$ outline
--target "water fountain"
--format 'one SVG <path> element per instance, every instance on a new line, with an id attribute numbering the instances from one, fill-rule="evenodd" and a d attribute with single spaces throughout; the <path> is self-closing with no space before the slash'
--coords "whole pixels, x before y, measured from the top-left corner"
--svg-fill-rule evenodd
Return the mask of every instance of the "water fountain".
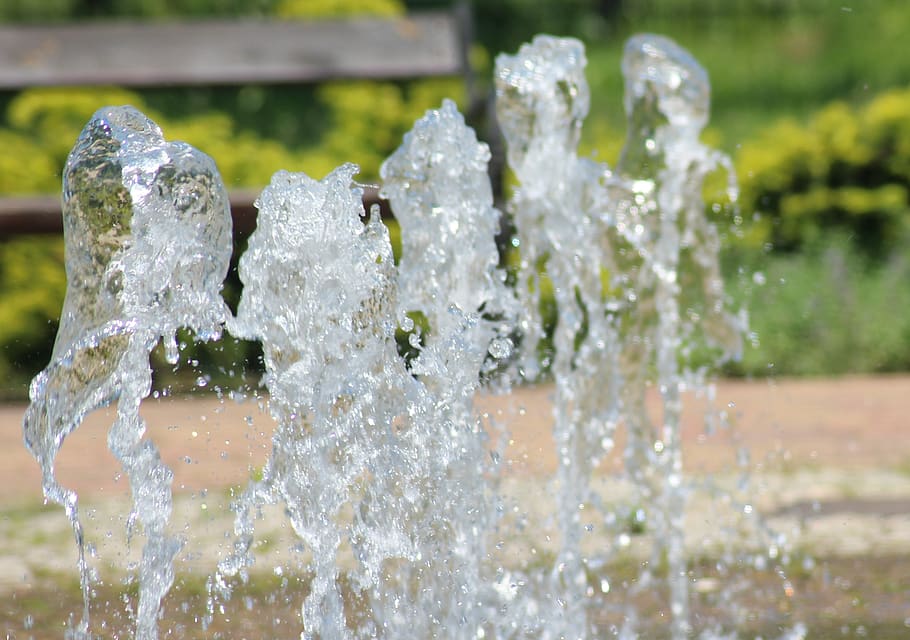
<path id="1" fill-rule="evenodd" d="M 520 262 L 514 287 L 507 286 L 494 241 L 500 223 L 487 174 L 489 149 L 477 140 L 451 101 L 425 115 L 381 168 L 382 188 L 402 227 L 402 256 L 396 266 L 387 230 L 377 212 L 364 212 L 354 164 L 341 166 L 320 181 L 300 173 L 278 172 L 258 199 L 259 223 L 238 266 L 244 292 L 235 318 L 218 295 L 230 254 L 230 222 L 223 185 L 211 160 L 186 145 L 165 142 L 156 126 L 130 107 L 102 109 L 90 120 L 66 164 L 64 198 L 69 289 L 52 362 L 33 382 L 25 427 L 26 443 L 42 466 L 46 498 L 64 505 L 76 535 L 86 610 L 72 637 L 90 638 L 89 612 L 92 572 L 86 560 L 76 496 L 55 481 L 52 462 L 63 441 L 94 408 L 118 402 L 108 443 L 130 478 L 134 501 L 128 525 L 145 536 L 134 636 L 155 639 L 162 599 L 172 585 L 180 539 L 168 533 L 171 474 L 144 433 L 137 409 L 150 388 L 149 351 L 163 338 L 170 359 L 177 356 L 175 331 L 187 326 L 201 339 L 217 339 L 223 330 L 262 343 L 269 411 L 275 424 L 270 457 L 234 502 L 233 544 L 209 578 L 209 622 L 239 583 L 252 578 L 258 514 L 267 505 L 281 505 L 295 536 L 293 570 L 310 579 L 300 615 L 304 638 L 534 638 L 638 637 L 636 597 L 646 591 L 666 592 L 668 638 L 722 637 L 713 622 L 692 621 L 688 585 L 693 575 L 686 556 L 684 510 L 691 485 L 682 474 L 680 431 L 681 392 L 705 385 L 705 365 L 736 356 L 745 324 L 726 307 L 717 261 L 718 235 L 706 218 L 700 190 L 707 174 L 729 161 L 698 142 L 708 114 L 708 77 L 687 53 L 665 38 L 643 35 L 628 42 L 623 63 L 629 135 L 616 170 L 577 155 L 576 147 L 588 104 L 584 51 L 578 41 L 540 36 L 513 55 L 496 59 L 497 111 L 519 186 L 510 204 Z M 482 384 L 538 380 L 547 369 L 555 381 L 554 432 L 558 463 L 554 486 L 557 550 L 544 567 L 491 550 L 489 536 L 508 537 L 513 531 L 496 484 L 506 433 L 472 407 Z M 600 572 L 626 544 L 628 515 L 653 532 L 650 556 L 634 579 L 612 589 Z M 626 499 L 609 500 L 594 489 L 596 468 L 615 448 L 623 431 Z M 544 279 L 551 283 L 558 310 L 551 355 L 538 357 L 545 330 L 540 310 Z M 643 397 L 651 384 L 661 393 L 660 415 L 649 415 Z M 397 349 L 396 330 L 409 333 L 410 356 Z M 619 610 L 619 621 L 596 619 L 600 608 Z"/>

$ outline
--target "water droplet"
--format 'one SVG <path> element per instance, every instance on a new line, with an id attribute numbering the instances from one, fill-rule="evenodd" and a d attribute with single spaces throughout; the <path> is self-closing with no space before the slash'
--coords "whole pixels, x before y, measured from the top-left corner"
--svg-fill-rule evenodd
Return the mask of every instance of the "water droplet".
<path id="1" fill-rule="evenodd" d="M 513 349 L 513 342 L 508 338 L 496 338 L 490 342 L 488 350 L 491 356 L 498 359 L 505 359 L 511 356 Z"/>
<path id="2" fill-rule="evenodd" d="M 791 598 L 794 596 L 795 590 L 792 584 L 789 580 L 785 580 L 783 584 L 784 593 L 787 598 Z"/>
<path id="3" fill-rule="evenodd" d="M 179 355 L 176 341 L 174 336 L 169 336 L 164 341 L 165 359 L 168 363 L 173 365 L 178 363 Z"/>

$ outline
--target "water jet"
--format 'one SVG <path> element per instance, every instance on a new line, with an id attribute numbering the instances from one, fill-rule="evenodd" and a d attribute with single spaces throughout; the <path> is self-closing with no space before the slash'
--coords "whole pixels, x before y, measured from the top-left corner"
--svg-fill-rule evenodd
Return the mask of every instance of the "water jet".
<path id="1" fill-rule="evenodd" d="M 181 538 L 169 532 L 172 475 L 143 429 L 138 410 L 150 387 L 149 351 L 162 339 L 171 359 L 177 357 L 176 329 L 191 328 L 200 339 L 215 340 L 225 331 L 263 345 L 268 411 L 274 422 L 271 452 L 264 466 L 235 497 L 229 543 L 207 580 L 208 607 L 199 624 L 212 624 L 224 603 L 260 569 L 255 551 L 261 510 L 278 505 L 293 535 L 289 559 L 272 572 L 306 576 L 307 591 L 300 604 L 300 637 L 318 639 L 429 637 L 457 638 L 733 637 L 737 614 L 695 619 L 689 585 L 700 576 L 687 550 L 686 503 L 697 486 L 683 474 L 680 423 L 684 392 L 706 388 L 710 367 L 738 354 L 746 319 L 728 308 L 718 265 L 719 238 L 700 194 L 708 173 L 727 171 L 731 201 L 737 196 L 728 158 L 699 142 L 709 112 L 707 74 L 682 48 L 660 36 L 638 36 L 627 43 L 623 62 L 629 136 L 616 168 L 579 156 L 576 147 L 589 104 L 583 46 L 573 39 L 539 36 L 513 56 L 501 55 L 496 62 L 497 113 L 518 185 L 509 206 L 519 264 L 511 275 L 501 266 L 494 239 L 500 225 L 486 168 L 490 155 L 450 101 L 422 117 L 381 169 L 382 185 L 402 228 L 402 257 L 396 265 L 387 230 L 376 212 L 364 212 L 356 165 L 343 165 L 319 181 L 301 173 L 278 171 L 258 199 L 258 224 L 238 267 L 244 292 L 235 318 L 218 295 L 230 253 L 230 219 L 223 185 L 211 160 L 186 145 L 165 142 L 156 125 L 130 107 L 105 107 L 91 119 L 70 156 L 63 181 L 69 290 L 51 365 L 34 380 L 25 425 L 26 443 L 43 468 L 45 496 L 65 506 L 79 546 L 84 613 L 70 635 L 89 639 L 92 581 L 75 494 L 59 485 L 53 473 L 53 457 L 87 412 L 116 402 L 118 412 L 108 443 L 131 479 L 133 503 L 127 527 L 144 537 L 134 637 L 156 639 L 163 598 L 172 586 Z M 553 509 L 542 518 L 501 490 L 504 448 L 521 423 L 505 424 L 475 410 L 479 389 L 538 382 L 547 375 L 554 383 L 554 441 L 558 463 L 552 486 Z M 539 534 L 549 525 L 553 532 L 552 556 L 522 557 L 502 551 L 513 537 Z M 623 580 L 607 573 L 629 547 L 630 526 L 648 531 L 649 548 Z M 541 309 L 550 290 L 558 312 L 550 353 L 541 358 L 540 345 L 547 338 Z M 640 603 L 655 598 L 665 621 L 657 632 Z M 618 454 L 625 465 L 619 478 L 603 473 L 603 461 Z M 722 568 L 730 568 L 755 550 L 734 551 L 727 542 Z M 659 411 L 649 411 L 644 399 L 652 386 L 660 393 Z M 408 333 L 409 358 L 397 348 L 396 331 Z M 760 549 L 765 532 L 756 526 L 753 535 Z"/>

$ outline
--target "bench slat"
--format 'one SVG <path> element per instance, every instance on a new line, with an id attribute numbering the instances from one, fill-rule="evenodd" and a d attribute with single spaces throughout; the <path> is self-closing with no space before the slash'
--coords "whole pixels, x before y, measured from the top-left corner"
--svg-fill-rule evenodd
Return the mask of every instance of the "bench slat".
<path id="1" fill-rule="evenodd" d="M 100 85 L 149 86 L 304 83 L 339 78 L 401 78 L 464 73 L 459 28 L 454 14 L 428 12 L 400 18 L 306 21 L 245 20 L 168 23 L 82 23 L 69 25 L 0 27 L 0 89 L 18 89 L 34 86 Z"/>
<path id="2" fill-rule="evenodd" d="M 0 198 L 0 240 L 23 234 L 61 234 L 63 230 L 60 196 L 12 196 Z M 259 194 L 258 190 L 241 190 L 231 191 L 229 195 L 233 224 L 234 235 L 238 237 L 246 237 L 255 229 L 257 212 L 253 203 Z M 391 216 L 388 201 L 379 198 L 378 188 L 374 186 L 364 186 L 363 200 L 365 211 L 369 212 L 372 205 L 379 204 L 382 217 Z"/>

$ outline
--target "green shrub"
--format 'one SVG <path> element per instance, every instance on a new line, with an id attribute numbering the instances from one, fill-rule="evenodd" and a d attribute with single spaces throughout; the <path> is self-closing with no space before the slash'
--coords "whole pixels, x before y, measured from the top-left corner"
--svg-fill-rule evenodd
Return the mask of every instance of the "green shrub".
<path id="1" fill-rule="evenodd" d="M 770 242 L 779 251 L 797 250 L 812 244 L 831 231 L 839 231 L 849 235 L 867 255 L 886 258 L 907 239 L 910 224 L 910 90 L 886 92 L 862 108 L 852 108 L 841 102 L 835 102 L 819 112 L 805 126 L 787 119 L 765 130 L 753 141 L 743 146 L 736 163 L 742 186 L 741 206 L 748 220 L 756 212 L 751 238 L 755 244 Z"/>
<path id="2" fill-rule="evenodd" d="M 18 387 L 20 396 L 30 374 L 41 369 L 48 361 L 53 343 L 66 286 L 63 268 L 63 244 L 61 239 L 24 237 L 13 243 L 0 243 L 0 280 L 3 284 L 3 300 L 0 306 L 0 379 L 6 381 L 5 387 Z M 0 388 L 0 395 L 5 395 L 4 390 Z"/>

